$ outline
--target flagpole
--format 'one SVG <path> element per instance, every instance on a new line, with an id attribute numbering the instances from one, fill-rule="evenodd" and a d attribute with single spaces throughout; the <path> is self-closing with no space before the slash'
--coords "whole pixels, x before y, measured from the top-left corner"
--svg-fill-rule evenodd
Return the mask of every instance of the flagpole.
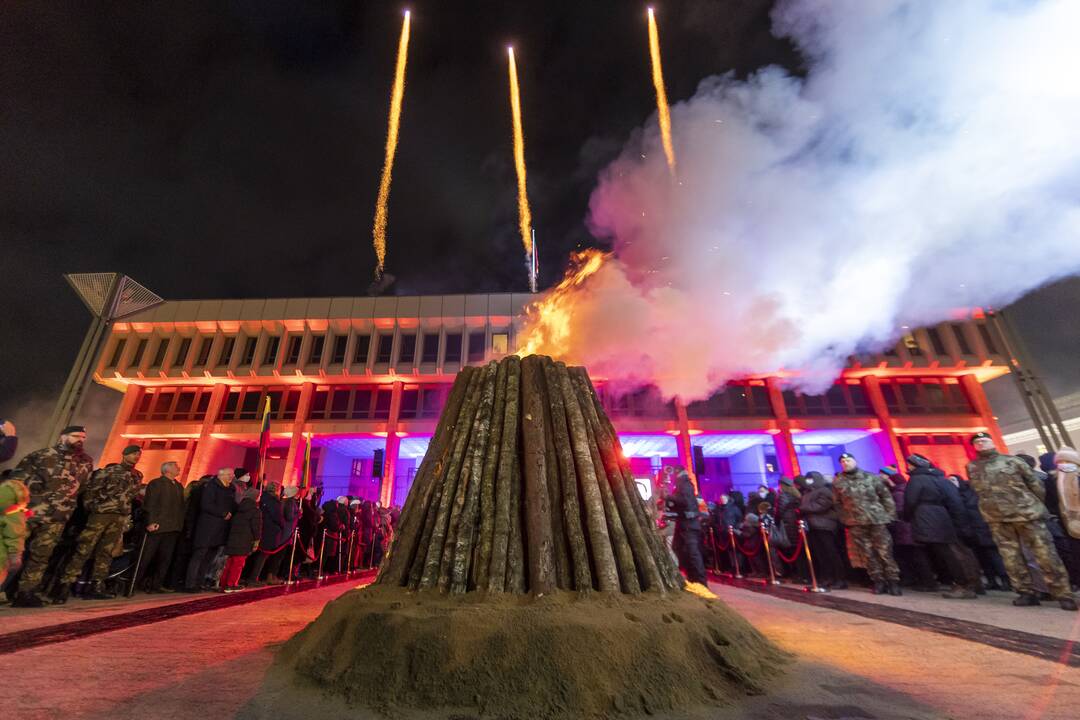
<path id="1" fill-rule="evenodd" d="M 262 417 L 255 482 L 255 488 L 261 488 L 263 484 L 266 456 L 269 446 L 269 421 L 271 412 L 270 397 L 268 393 L 265 398 L 265 402 Z"/>

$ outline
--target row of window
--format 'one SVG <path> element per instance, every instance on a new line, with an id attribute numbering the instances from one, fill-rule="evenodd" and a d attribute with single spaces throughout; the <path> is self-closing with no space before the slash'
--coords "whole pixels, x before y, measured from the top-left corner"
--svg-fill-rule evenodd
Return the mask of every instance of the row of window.
<path id="1" fill-rule="evenodd" d="M 994 334 L 985 322 L 965 323 L 956 322 L 938 326 L 932 326 L 925 328 L 933 353 L 938 356 L 947 356 L 951 354 L 947 348 L 943 330 L 951 334 L 961 355 L 970 356 L 975 354 L 968 335 L 968 328 L 974 327 L 987 352 L 991 354 L 1000 354 L 999 346 L 995 339 Z M 902 337 L 901 342 L 910 356 L 919 357 L 926 355 L 925 350 L 917 337 L 912 333 L 907 333 Z M 896 347 L 885 350 L 885 355 L 889 357 L 899 356 Z"/>
<path id="2" fill-rule="evenodd" d="M 409 365 L 417 363 L 434 364 L 439 363 L 440 345 L 440 332 L 410 333 L 403 332 L 398 335 L 399 341 L 395 358 L 393 333 L 366 334 L 356 335 L 351 361 L 365 366 L 374 345 L 374 363 L 381 364 Z M 198 340 L 192 367 L 227 367 L 232 364 L 237 347 L 238 336 L 225 336 L 212 363 L 211 358 L 215 336 L 196 337 L 167 337 L 157 340 L 149 369 L 160 369 L 164 366 L 171 343 L 177 342 L 177 351 L 170 364 L 175 367 L 185 367 L 193 347 L 193 340 Z M 312 335 L 302 364 L 303 334 L 288 334 L 284 355 L 281 359 L 283 365 L 321 365 L 328 351 L 330 364 L 344 365 L 347 359 L 349 335 Z M 449 364 L 462 363 L 463 353 L 468 363 L 483 362 L 487 353 L 484 330 L 466 333 L 448 331 L 444 337 L 443 363 Z M 282 336 L 268 336 L 261 358 L 257 358 L 259 336 L 245 336 L 236 365 L 240 367 L 256 367 L 276 364 L 281 346 Z M 136 345 L 127 367 L 141 367 L 150 343 L 151 338 L 132 338 Z M 495 355 L 505 355 L 509 349 L 509 335 L 504 332 L 492 333 L 490 352 Z M 107 368 L 120 367 L 129 338 L 120 338 L 115 344 Z"/>

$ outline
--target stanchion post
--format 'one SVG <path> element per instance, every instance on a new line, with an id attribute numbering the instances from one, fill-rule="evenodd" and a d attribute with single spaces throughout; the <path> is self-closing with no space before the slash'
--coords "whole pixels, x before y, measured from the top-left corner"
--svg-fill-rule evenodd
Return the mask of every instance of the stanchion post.
<path id="1" fill-rule="evenodd" d="M 713 547 L 713 562 L 714 572 L 720 573 L 718 557 L 720 553 L 715 526 L 710 526 L 710 535 Z"/>
<path id="2" fill-rule="evenodd" d="M 346 578 L 350 577 L 352 569 L 352 561 L 353 539 L 354 536 L 352 528 L 352 521 L 350 518 L 348 539 L 347 546 L 347 551 L 345 563 L 345 574 Z"/>
<path id="3" fill-rule="evenodd" d="M 324 529 L 322 541 L 320 548 L 317 573 L 317 578 L 320 582 L 324 579 L 323 570 L 323 561 L 326 542 L 327 530 Z"/>
<path id="4" fill-rule="evenodd" d="M 293 573 L 294 567 L 295 552 L 298 536 L 298 527 L 294 529 L 292 540 L 286 585 L 287 586 L 294 584 L 294 577 Z"/>
<path id="5" fill-rule="evenodd" d="M 734 575 L 736 579 L 742 579 L 741 569 L 738 557 L 736 540 L 733 527 L 729 525 L 728 527 L 728 531 L 731 548 L 732 559 L 734 567 Z"/>
<path id="6" fill-rule="evenodd" d="M 771 552 L 771 547 L 766 527 L 764 522 L 759 524 L 759 529 L 763 539 L 763 549 L 766 555 L 769 574 L 769 578 L 766 584 L 773 585 L 778 585 L 780 584 L 775 575 Z"/>
<path id="7" fill-rule="evenodd" d="M 130 597 L 133 595 L 144 552 L 147 535 L 148 533 L 144 530 L 139 552 L 132 577 L 126 597 Z"/>
<path id="8" fill-rule="evenodd" d="M 819 593 L 828 592 L 826 588 L 819 587 L 816 578 L 816 573 L 814 567 L 811 550 L 810 549 L 806 529 L 806 524 L 804 520 L 799 520 L 798 527 L 803 543 L 805 556 L 808 564 L 811 578 L 811 585 L 804 588 L 807 592 Z"/>

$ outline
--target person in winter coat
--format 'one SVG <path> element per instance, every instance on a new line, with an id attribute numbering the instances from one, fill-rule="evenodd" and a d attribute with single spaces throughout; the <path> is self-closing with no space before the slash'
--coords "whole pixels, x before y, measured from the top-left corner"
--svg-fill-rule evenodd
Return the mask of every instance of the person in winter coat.
<path id="1" fill-rule="evenodd" d="M 675 521 L 676 546 L 679 550 L 680 564 L 685 571 L 690 582 L 706 584 L 707 579 L 702 552 L 702 531 L 699 516 L 699 505 L 688 472 L 683 468 L 678 468 L 675 474 L 675 485 L 673 494 L 668 498 L 668 510 L 677 514 Z"/>
<path id="2" fill-rule="evenodd" d="M 801 494 L 791 478 L 783 477 L 780 481 L 780 486 L 776 498 L 774 517 L 775 522 L 781 525 L 789 542 L 789 547 L 776 549 L 788 551 L 798 545 L 799 534 L 798 523 Z M 809 582 L 809 573 L 805 563 L 805 553 L 796 553 L 795 561 L 791 563 L 781 560 L 785 575 L 795 575 L 799 581 L 805 583 Z"/>
<path id="3" fill-rule="evenodd" d="M 891 495 L 880 477 L 861 469 L 853 455 L 845 452 L 838 458 L 843 471 L 836 475 L 833 484 L 834 503 L 841 521 L 847 529 L 850 551 L 865 561 L 867 570 L 874 585 L 873 592 L 879 594 L 902 595 L 899 580 L 899 570 L 892 555 L 892 539 L 887 527 L 889 523 L 896 519 L 896 509 Z"/>
<path id="4" fill-rule="evenodd" d="M 968 522 L 966 529 L 961 531 L 961 539 L 973 552 L 991 590 L 1010 591 L 1011 587 L 1003 560 L 998 552 L 989 527 L 979 510 L 978 497 L 967 481 L 955 474 L 947 477 L 948 481 L 957 488 Z"/>
<path id="5" fill-rule="evenodd" d="M 1055 453 L 1046 453 L 1040 457 L 1040 466 L 1046 475 L 1046 492 L 1045 503 L 1050 516 L 1055 519 L 1058 532 L 1054 533 L 1055 545 L 1069 575 L 1071 585 L 1075 590 L 1080 584 L 1080 480 L 1077 475 L 1080 468 L 1080 454 L 1070 447 L 1063 447 Z"/>
<path id="6" fill-rule="evenodd" d="M 323 574 L 332 571 L 336 572 L 339 564 L 338 555 L 341 543 L 348 529 L 347 512 L 347 504 L 348 500 L 346 496 L 338 496 L 335 500 L 327 501 L 323 506 L 323 513 L 324 547 L 322 551 L 323 563 Z"/>
<path id="7" fill-rule="evenodd" d="M 234 592 L 240 589 L 239 582 L 247 558 L 258 548 L 262 530 L 262 513 L 258 505 L 260 490 L 250 487 L 243 495 L 230 524 L 225 550 L 227 558 L 222 575 L 221 584 L 222 591 L 226 593 Z"/>
<path id="8" fill-rule="evenodd" d="M 185 592 L 200 592 L 203 581 L 219 549 L 224 546 L 228 538 L 229 522 L 236 508 L 235 495 L 232 486 L 235 471 L 231 468 L 221 468 L 214 479 L 207 482 L 201 489 L 199 496 L 199 512 L 193 535 L 193 550 L 187 569 L 185 587 Z"/>
<path id="9" fill-rule="evenodd" d="M 747 501 L 750 508 L 758 508 L 762 502 L 768 503 L 770 507 L 775 507 L 776 499 L 775 493 L 769 489 L 767 485 L 761 484 Z"/>
<path id="10" fill-rule="evenodd" d="M 30 497 L 29 491 L 25 484 L 15 478 L 0 482 L 0 589 L 4 585 L 9 575 L 14 575 L 21 568 L 27 532 L 26 521 L 26 510 Z"/>
<path id="11" fill-rule="evenodd" d="M 166 592 L 163 584 L 183 528 L 185 517 L 184 486 L 179 482 L 180 466 L 175 460 L 161 464 L 161 475 L 147 483 L 143 505 L 146 537 L 142 558 L 134 585 L 139 588 L 149 569 L 153 568 L 146 592 L 155 593 Z"/>
<path id="12" fill-rule="evenodd" d="M 807 535 L 818 581 L 821 586 L 833 589 L 843 589 L 847 588 L 843 563 L 838 551 L 837 535 L 840 525 L 834 506 L 832 489 L 826 485 L 824 478 L 818 471 L 809 471 L 803 481 L 807 490 L 800 499 L 799 511 L 807 526 Z"/>
<path id="13" fill-rule="evenodd" d="M 947 599 L 976 599 L 975 580 L 971 578 L 961 560 L 957 525 L 966 525 L 962 507 L 957 507 L 951 503 L 940 483 L 944 482 L 944 473 L 933 465 L 930 460 L 920 454 L 912 454 L 907 459 L 910 476 L 905 494 L 904 517 L 911 523 L 914 541 L 923 547 L 947 568 L 954 584 L 953 590 L 942 594 Z M 934 581 L 931 577 L 923 579 L 924 585 Z"/>
<path id="14" fill-rule="evenodd" d="M 262 586 L 261 575 L 268 562 L 279 554 L 291 538 L 287 536 L 283 502 L 280 496 L 280 483 L 270 481 L 261 495 L 260 506 L 262 521 L 259 549 L 249 567 L 247 582 L 249 586 Z"/>

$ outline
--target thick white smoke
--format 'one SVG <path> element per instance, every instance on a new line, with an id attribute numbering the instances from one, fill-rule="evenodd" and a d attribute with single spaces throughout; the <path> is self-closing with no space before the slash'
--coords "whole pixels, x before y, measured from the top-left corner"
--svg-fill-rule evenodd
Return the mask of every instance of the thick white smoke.
<path id="1" fill-rule="evenodd" d="M 565 357 L 612 379 L 655 382 L 665 395 L 700 399 L 729 379 L 752 373 L 799 370 L 803 387 L 820 389 L 838 374 L 848 355 L 892 343 L 904 327 L 945 320 L 961 308 L 1000 306 L 1045 283 L 1080 270 L 1080 47 L 1080 3 L 1075 0 L 788 0 L 774 11 L 774 30 L 793 39 L 810 61 L 804 80 L 769 67 L 744 82 L 721 76 L 705 80 L 693 98 L 672 108 L 678 177 L 671 180 L 653 120 L 604 174 L 591 202 L 590 225 L 597 237 L 612 239 L 616 256 L 578 292 Z"/>

